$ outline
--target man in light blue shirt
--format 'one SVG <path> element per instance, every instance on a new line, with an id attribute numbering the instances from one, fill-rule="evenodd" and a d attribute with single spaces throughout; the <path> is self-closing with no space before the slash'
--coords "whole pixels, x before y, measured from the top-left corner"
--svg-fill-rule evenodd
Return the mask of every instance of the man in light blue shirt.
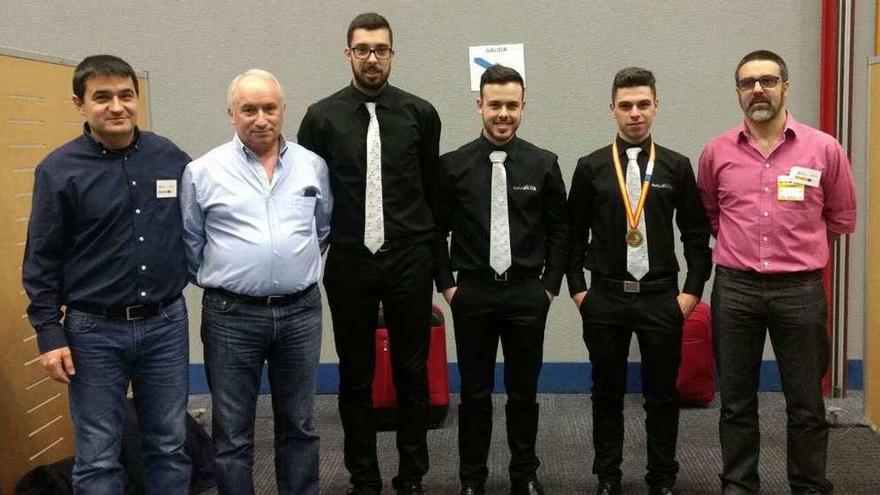
<path id="1" fill-rule="evenodd" d="M 219 494 L 254 494 L 252 473 L 255 408 L 263 365 L 267 361 L 275 421 L 275 459 L 278 493 L 302 495 L 318 494 L 318 437 L 311 422 L 321 339 L 321 297 L 316 283 L 321 271 L 321 255 L 326 245 L 333 202 L 326 163 L 319 156 L 294 143 L 286 141 L 281 133 L 285 108 L 283 92 L 278 80 L 268 72 L 252 68 L 236 77 L 229 86 L 228 111 L 235 134 L 231 140 L 187 165 L 181 183 L 181 204 L 190 277 L 204 289 L 201 331 L 209 386 L 213 395 L 212 428 L 216 455 Z"/>

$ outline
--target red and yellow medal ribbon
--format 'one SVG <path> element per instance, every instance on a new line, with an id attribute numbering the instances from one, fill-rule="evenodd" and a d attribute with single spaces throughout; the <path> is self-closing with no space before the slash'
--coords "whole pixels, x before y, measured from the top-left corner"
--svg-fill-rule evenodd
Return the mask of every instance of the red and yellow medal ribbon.
<path id="1" fill-rule="evenodd" d="M 636 230 L 643 211 L 650 184 L 655 158 L 655 146 L 652 141 L 651 145 L 648 164 L 640 195 L 635 211 L 633 211 L 626 188 L 625 180 L 620 161 L 616 139 L 612 143 L 613 160 L 619 188 L 623 201 L 631 229 Z"/>

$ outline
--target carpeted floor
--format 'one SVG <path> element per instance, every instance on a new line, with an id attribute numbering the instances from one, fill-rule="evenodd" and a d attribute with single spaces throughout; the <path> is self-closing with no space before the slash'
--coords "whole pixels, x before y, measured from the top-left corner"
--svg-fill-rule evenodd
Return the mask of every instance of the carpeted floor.
<path id="1" fill-rule="evenodd" d="M 590 472 L 592 457 L 590 443 L 591 428 L 589 395 L 540 395 L 541 417 L 538 448 L 542 465 L 538 474 L 548 494 L 593 494 L 596 483 Z M 827 476 L 834 482 L 837 494 L 880 494 L 880 436 L 862 424 L 862 395 L 853 392 L 847 399 L 830 402 L 829 406 L 840 409 L 832 418 L 836 424 L 831 433 Z M 704 409 L 682 410 L 678 453 L 681 466 L 677 487 L 680 494 L 718 493 L 720 486 L 717 477 L 721 464 L 718 440 L 718 406 L 714 404 Z M 762 438 L 760 473 L 763 493 L 772 494 L 788 493 L 785 464 L 785 417 L 783 396 L 778 393 L 762 393 L 760 398 Z M 348 476 L 342 461 L 342 434 L 334 395 L 320 395 L 317 400 L 316 419 L 321 437 L 321 492 L 328 494 L 345 494 Z M 442 428 L 430 431 L 428 438 L 431 468 L 424 481 L 429 494 L 458 494 L 456 405 L 458 397 L 454 394 L 448 417 Z M 643 481 L 645 461 L 644 413 L 639 395 L 629 395 L 626 404 L 626 436 L 623 486 L 624 494 L 648 493 Z M 272 436 L 272 415 L 268 396 L 261 396 L 258 409 L 255 456 L 255 489 L 258 494 L 275 494 Z M 490 473 L 487 491 L 492 494 L 508 494 L 507 471 L 508 454 L 504 432 L 503 395 L 495 395 L 495 427 L 489 463 Z M 381 469 L 386 483 L 385 493 L 390 493 L 390 479 L 396 471 L 397 460 L 393 432 L 382 432 L 378 439 Z M 210 396 L 192 396 L 191 409 L 204 408 L 206 421 L 210 425 Z"/>

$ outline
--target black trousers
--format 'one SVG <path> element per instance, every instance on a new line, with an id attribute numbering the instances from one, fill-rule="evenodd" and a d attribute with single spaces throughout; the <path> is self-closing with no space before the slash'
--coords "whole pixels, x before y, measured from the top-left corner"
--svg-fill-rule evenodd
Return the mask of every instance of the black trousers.
<path id="1" fill-rule="evenodd" d="M 493 283 L 487 278 L 472 278 L 462 275 L 451 303 L 461 384 L 461 403 L 459 407 L 459 436 L 460 478 L 463 484 L 482 486 L 488 477 L 487 463 L 492 431 L 492 399 L 498 343 L 500 338 L 504 357 L 504 382 L 508 400 L 505 408 L 508 444 L 511 454 L 509 474 L 512 483 L 533 479 L 540 463 L 535 452 L 538 421 L 538 405 L 536 401 L 537 380 L 542 366 L 544 330 L 549 302 L 541 282 L 535 277 L 507 283 Z"/>
<path id="2" fill-rule="evenodd" d="M 717 265 L 712 296 L 712 311 L 716 360 L 720 381 L 721 413 L 719 425 L 723 466 L 721 479 L 723 494 L 760 493 L 759 471 L 760 435 L 757 394 L 765 339 L 769 335 L 777 362 L 786 404 L 787 424 L 787 474 L 792 493 L 831 493 L 834 485 L 826 478 L 828 431 L 821 382 L 830 360 L 830 348 L 826 332 L 827 308 L 821 271 L 784 274 L 761 274 L 733 270 Z"/>
<path id="3" fill-rule="evenodd" d="M 399 471 L 394 483 L 420 481 L 428 469 L 426 433 L 428 415 L 427 362 L 432 294 L 432 259 L 428 243 L 418 243 L 372 254 L 362 246 L 333 245 L 328 254 L 324 278 L 324 284 L 331 313 L 340 374 L 339 408 L 344 434 L 344 458 L 352 483 L 381 489 L 382 483 L 376 452 L 376 428 L 372 405 L 372 384 L 375 362 L 375 335 L 379 302 L 382 302 L 392 350 L 392 372 L 397 394 Z"/>
<path id="4" fill-rule="evenodd" d="M 677 301 L 677 291 L 673 290 L 649 294 L 631 294 L 607 290 L 594 284 L 580 308 L 583 321 L 583 335 L 592 367 L 592 398 L 594 459 L 593 472 L 602 481 L 619 482 L 622 475 L 620 467 L 622 462 L 624 435 L 623 401 L 627 386 L 628 356 L 632 332 L 636 334 L 641 354 L 641 373 L 643 393 L 645 399 L 648 471 L 645 479 L 649 486 L 670 486 L 674 484 L 679 468 L 676 458 L 679 412 L 677 400 L 676 382 L 681 353 L 683 316 Z"/>

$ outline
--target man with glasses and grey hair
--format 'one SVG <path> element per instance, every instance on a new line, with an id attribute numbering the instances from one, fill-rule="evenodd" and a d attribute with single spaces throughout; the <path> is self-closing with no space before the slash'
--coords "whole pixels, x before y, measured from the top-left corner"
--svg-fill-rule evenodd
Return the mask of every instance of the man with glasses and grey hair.
<path id="1" fill-rule="evenodd" d="M 301 124 L 297 141 L 326 159 L 337 204 L 333 218 L 324 284 L 331 312 L 340 373 L 339 407 L 345 438 L 344 448 L 345 464 L 351 475 L 351 494 L 379 494 L 383 485 L 376 454 L 376 429 L 372 408 L 372 388 L 375 332 L 380 301 L 383 307 L 391 344 L 391 361 L 397 395 L 399 471 L 392 484 L 398 493 L 422 493 L 421 479 L 428 469 L 426 431 L 428 415 L 427 362 L 432 291 L 431 286 L 433 270 L 431 248 L 435 233 L 431 192 L 437 168 L 440 128 L 440 118 L 431 103 L 388 84 L 394 54 L 391 28 L 386 19 L 375 12 L 358 15 L 349 26 L 345 51 L 353 76 L 350 85 L 310 106 Z"/>
<path id="2" fill-rule="evenodd" d="M 716 241 L 713 256 L 716 267 L 712 299 L 713 332 L 721 395 L 720 433 L 723 465 L 721 476 L 723 494 L 759 493 L 758 467 L 760 443 L 757 394 L 765 336 L 770 336 L 779 369 L 788 420 L 788 477 L 792 493 L 830 493 L 834 488 L 825 475 L 828 434 L 821 382 L 829 361 L 829 344 L 826 333 L 827 310 L 822 271 L 829 259 L 829 244 L 839 236 L 854 232 L 856 213 L 854 182 L 846 153 L 833 137 L 796 121 L 784 106 L 790 81 L 784 60 L 772 51 L 761 50 L 747 54 L 738 64 L 735 74 L 736 92 L 745 117 L 743 123 L 713 139 L 705 147 L 699 161 L 698 186 Z"/>
<path id="3" fill-rule="evenodd" d="M 321 255 L 326 244 L 333 201 L 326 164 L 319 156 L 284 138 L 282 131 L 285 104 L 281 85 L 271 73 L 253 68 L 234 78 L 228 91 L 228 113 L 235 132 L 231 141 L 212 150 L 188 165 L 182 178 L 181 199 L 184 233 L 190 276 L 204 291 L 202 306 L 202 336 L 208 380 L 212 395 L 212 432 L 215 444 L 219 494 L 253 494 L 253 446 L 255 411 L 264 361 L 267 362 L 275 425 L 275 468 L 278 493 L 296 495 L 319 493 L 319 440 L 312 422 L 317 369 L 321 344 L 321 297 L 316 285 L 321 271 Z"/>

